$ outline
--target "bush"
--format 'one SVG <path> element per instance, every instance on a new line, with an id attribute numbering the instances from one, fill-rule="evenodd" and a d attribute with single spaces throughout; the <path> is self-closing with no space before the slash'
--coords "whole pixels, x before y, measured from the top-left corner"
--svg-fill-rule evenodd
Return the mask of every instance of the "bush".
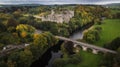
<path id="1" fill-rule="evenodd" d="M 84 34 L 83 38 L 86 42 L 91 43 L 92 43 L 99 40 L 100 39 L 100 35 L 99 34 L 102 29 L 101 27 L 96 27 L 93 29 L 89 30 L 86 32 Z"/>
<path id="2" fill-rule="evenodd" d="M 70 57 L 68 63 L 75 64 L 77 64 L 81 62 L 81 56 L 78 54 L 73 55 L 71 58 Z"/>
<path id="3" fill-rule="evenodd" d="M 101 32 L 102 28 L 103 27 L 98 26 L 94 28 L 96 29 L 96 30 L 100 32 Z"/>
<path id="4" fill-rule="evenodd" d="M 112 50 L 116 50 L 119 46 L 120 48 L 120 37 L 115 38 L 112 42 L 111 42 L 107 44 L 105 44 L 105 47 Z"/>
<path id="5" fill-rule="evenodd" d="M 53 67 L 64 67 L 64 66 L 66 63 L 64 59 L 58 59 L 54 61 Z"/>

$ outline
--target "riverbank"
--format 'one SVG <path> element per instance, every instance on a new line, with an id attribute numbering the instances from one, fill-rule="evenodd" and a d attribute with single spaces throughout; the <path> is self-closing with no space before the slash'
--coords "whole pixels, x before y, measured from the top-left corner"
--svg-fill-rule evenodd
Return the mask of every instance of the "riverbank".
<path id="1" fill-rule="evenodd" d="M 105 46 L 103 45 L 110 42 L 117 37 L 120 37 L 120 19 L 107 19 L 103 21 L 105 22 L 101 25 L 93 25 L 95 26 L 99 26 L 103 29 L 102 30 L 100 34 L 100 40 L 94 43 L 95 44 L 98 46 Z"/>
<path id="2" fill-rule="evenodd" d="M 61 56 L 60 56 L 61 54 L 59 53 L 60 47 L 62 43 L 65 42 L 61 40 L 55 45 L 47 49 L 46 52 L 37 60 L 35 62 L 32 63 L 31 67 L 51 67 L 52 64 L 49 64 L 49 63 L 53 63 L 53 61 L 50 60 L 54 60 L 57 57 L 57 58 L 61 58 Z M 55 53 L 58 53 L 58 55 L 55 56 Z M 54 56 L 54 57 L 53 57 Z M 53 57 L 53 58 L 52 57 Z"/>
<path id="3" fill-rule="evenodd" d="M 98 26 L 102 27 L 102 32 L 101 30 L 100 37 L 101 39 L 98 41 L 94 43 L 94 44 L 98 46 L 102 46 L 103 48 L 104 44 L 105 44 L 109 42 L 115 38 L 118 37 L 120 37 L 120 30 L 119 32 L 120 26 L 120 19 L 106 19 L 102 22 L 104 23 L 100 25 L 93 25 L 93 27 Z M 89 52 L 87 52 L 80 50 L 80 52 L 79 52 L 81 56 L 82 60 L 82 62 L 77 65 L 73 64 L 68 64 L 63 67 L 99 67 L 100 65 L 101 60 L 103 59 L 103 55 L 96 55 Z"/>

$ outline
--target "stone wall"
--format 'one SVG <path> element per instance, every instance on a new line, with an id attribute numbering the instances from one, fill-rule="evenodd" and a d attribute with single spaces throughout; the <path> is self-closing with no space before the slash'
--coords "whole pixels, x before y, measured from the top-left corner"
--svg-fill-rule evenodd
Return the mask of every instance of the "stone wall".
<path id="1" fill-rule="evenodd" d="M 42 17 L 42 21 L 50 21 L 60 23 L 66 22 L 67 24 L 70 20 L 70 17 L 71 19 L 74 15 L 74 11 L 67 10 L 62 12 L 63 13 L 58 14 L 56 13 L 52 10 L 51 9 L 51 14 L 50 14 L 46 16 Z"/>

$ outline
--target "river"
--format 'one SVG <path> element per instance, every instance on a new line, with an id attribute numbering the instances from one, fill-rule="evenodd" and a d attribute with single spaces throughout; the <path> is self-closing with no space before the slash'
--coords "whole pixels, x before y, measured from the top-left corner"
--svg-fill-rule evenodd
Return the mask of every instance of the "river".
<path id="1" fill-rule="evenodd" d="M 56 45 L 50 48 L 43 54 L 41 58 L 40 58 L 34 62 L 32 63 L 31 67 L 52 67 L 52 65 L 55 59 L 60 58 L 61 58 L 63 54 L 62 55 L 61 48 L 61 44 L 65 41 L 61 41 L 61 39 Z M 80 29 L 73 33 L 69 38 L 72 39 L 76 40 L 79 39 L 83 39 L 83 33 L 85 29 L 87 29 L 93 25 L 92 23 L 92 25 L 88 25 L 83 28 L 83 30 Z M 39 33 L 39 31 L 36 31 L 36 33 Z"/>
<path id="2" fill-rule="evenodd" d="M 53 61 L 58 58 L 61 58 L 62 54 L 63 53 L 59 50 L 62 50 L 60 48 L 61 44 L 65 41 L 59 41 L 56 45 L 48 49 L 45 53 L 46 54 L 42 54 L 44 55 L 40 58 L 38 59 L 40 60 L 37 60 L 34 62 L 33 63 L 31 66 L 32 67 L 52 67 Z M 83 32 L 82 34 L 83 30 L 79 30 L 81 31 L 76 32 L 73 34 L 71 34 L 73 35 L 69 37 L 72 39 L 76 39 L 74 40 L 78 39 L 82 39 L 83 37 Z"/>
<path id="3" fill-rule="evenodd" d="M 76 40 L 79 39 L 83 39 L 83 30 L 79 30 L 81 31 L 78 31 L 74 33 L 70 36 L 70 39 Z"/>
<path id="4" fill-rule="evenodd" d="M 61 46 L 61 44 L 59 44 L 59 47 L 57 47 L 58 50 L 57 52 L 56 51 L 53 51 L 55 49 L 51 50 L 51 55 L 52 55 L 50 60 L 49 60 L 48 65 L 46 65 L 45 67 L 52 67 L 52 65 L 55 59 L 61 58 L 62 55 L 62 52 L 60 51 L 60 46 Z M 77 40 L 77 39 L 82 39 L 83 38 L 83 30 L 80 30 L 80 31 L 76 32 L 70 36 L 71 39 Z M 59 42 L 60 43 L 60 42 Z M 56 48 L 56 47 L 55 48 Z"/>

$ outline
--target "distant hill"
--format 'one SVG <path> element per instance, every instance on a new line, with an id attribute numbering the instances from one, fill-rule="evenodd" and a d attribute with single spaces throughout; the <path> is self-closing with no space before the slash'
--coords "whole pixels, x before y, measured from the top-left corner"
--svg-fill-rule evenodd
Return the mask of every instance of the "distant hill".
<path id="1" fill-rule="evenodd" d="M 104 5 L 106 6 L 119 6 L 120 8 L 120 3 L 113 3 L 109 4 Z"/>
<path id="2" fill-rule="evenodd" d="M 5 7 L 17 6 L 15 7 L 19 6 L 41 6 L 41 4 L 6 4 L 8 5 L 4 4 L 2 5 L 0 5 L 0 6 Z"/>
<path id="3" fill-rule="evenodd" d="M 120 3 L 112 3 L 110 4 L 101 5 L 108 8 L 112 8 L 115 9 L 113 8 L 117 9 L 115 8 L 120 9 Z"/>

